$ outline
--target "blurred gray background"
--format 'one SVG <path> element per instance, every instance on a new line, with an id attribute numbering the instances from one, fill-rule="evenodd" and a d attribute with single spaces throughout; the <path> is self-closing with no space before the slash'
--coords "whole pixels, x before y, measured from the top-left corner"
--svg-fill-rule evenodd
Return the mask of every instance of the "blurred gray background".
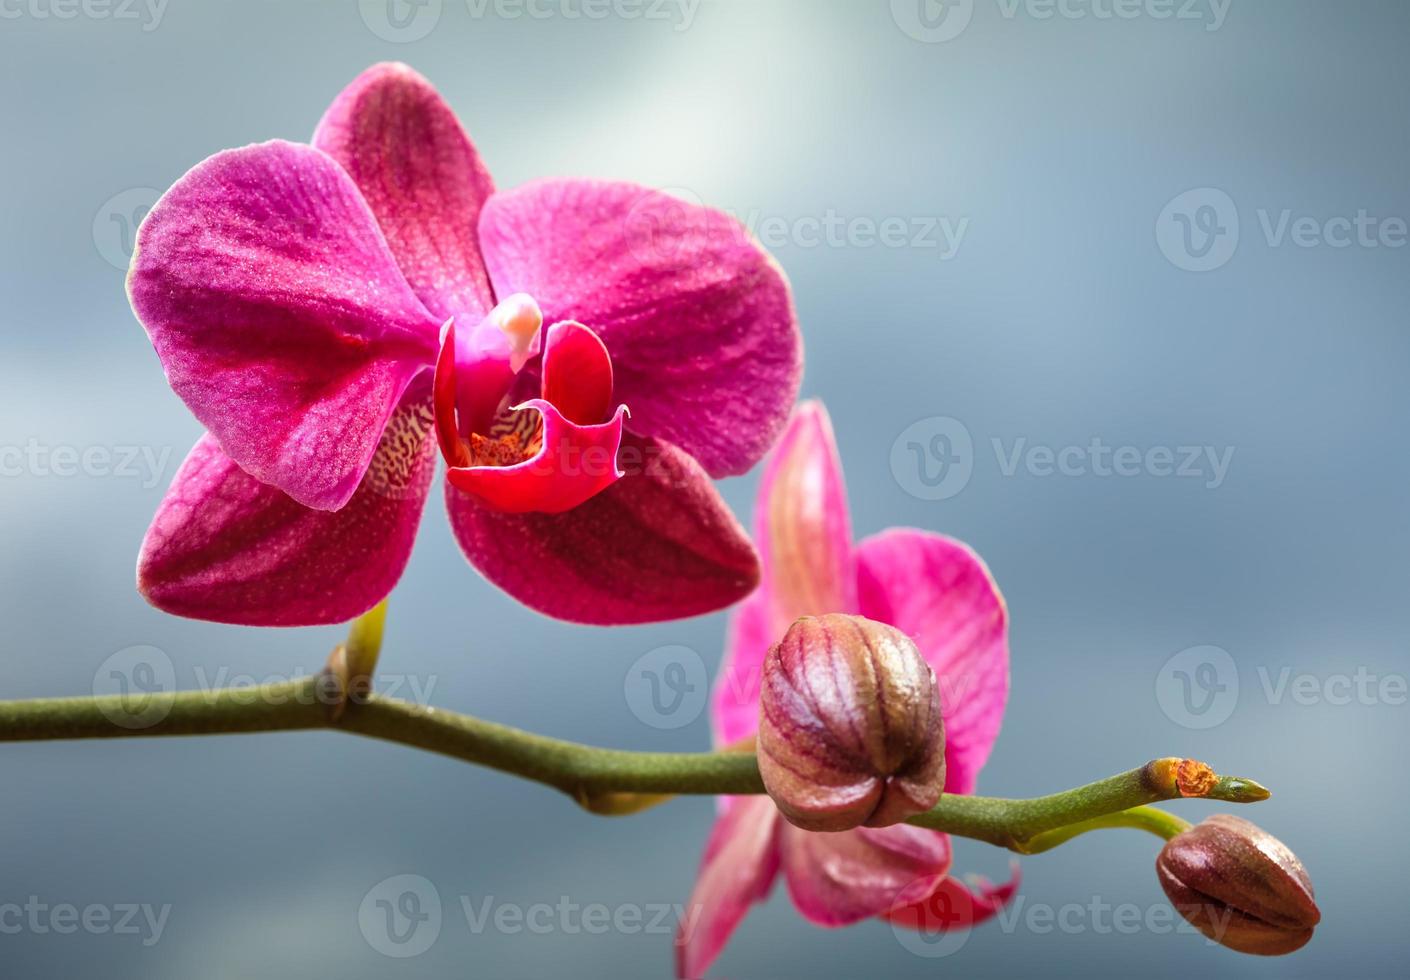
<path id="1" fill-rule="evenodd" d="M 341 629 L 261 631 L 179 620 L 149 609 L 131 587 L 135 554 L 148 519 L 199 427 L 170 391 L 122 292 L 130 220 L 163 188 L 212 151 L 272 137 L 306 139 L 330 98 L 370 62 L 403 59 L 430 77 L 462 117 L 501 187 L 560 173 L 628 178 L 693 194 L 753 225 L 791 275 L 807 342 L 806 395 L 824 398 L 836 422 L 859 537 L 893 524 L 929 527 L 969 540 L 990 562 L 1012 609 L 1013 696 L 981 792 L 1017 796 L 1054 791 L 1167 754 L 1193 755 L 1272 786 L 1274 799 L 1243 813 L 1289 843 L 1310 868 L 1325 919 L 1310 947 L 1288 959 L 1256 961 L 1171 930 L 1152 867 L 1158 841 L 1133 832 L 1104 832 L 1023 862 L 1023 906 L 958 943 L 908 950 L 883 922 L 824 932 L 801 921 L 782 889 L 746 922 L 715 969 L 725 977 L 1056 973 L 1062 976 L 1383 976 L 1405 960 L 1404 744 L 1410 729 L 1406 409 L 1410 102 L 1410 10 L 1403 3 L 1300 0 L 1042 0 L 635 3 L 630 0 L 446 0 L 417 8 L 381 3 L 0 1 L 0 298 L 1 698 L 86 693 L 109 683 L 111 656 L 137 644 L 159 648 L 182 688 L 316 670 Z M 461 908 L 601 903 L 610 910 L 686 901 L 713 808 L 707 799 L 682 800 L 631 820 L 592 819 L 549 790 L 419 752 L 333 733 L 0 746 L 0 903 L 169 907 L 160 935 L 0 921 L 0 973 L 6 977 L 491 976 L 666 976 L 672 962 L 668 929 L 590 931 L 555 911 L 546 934 L 470 925 Z M 392 606 L 383 670 L 438 704 L 564 737 L 619 747 L 700 750 L 710 738 L 696 691 L 668 718 L 643 701 L 639 658 L 665 646 L 686 646 L 714 673 L 725 616 L 609 632 L 536 617 L 479 579 L 455 550 L 437 495 Z M 367 940 L 358 908 L 387 878 L 410 873 L 430 881 L 445 906 L 440 936 L 419 956 L 388 960 Z M 961 842 L 955 868 L 1002 876 L 1008 855 Z M 757 474 L 724 484 L 730 504 L 747 514 Z M 1090 448 L 1127 452 L 1122 476 Z"/>

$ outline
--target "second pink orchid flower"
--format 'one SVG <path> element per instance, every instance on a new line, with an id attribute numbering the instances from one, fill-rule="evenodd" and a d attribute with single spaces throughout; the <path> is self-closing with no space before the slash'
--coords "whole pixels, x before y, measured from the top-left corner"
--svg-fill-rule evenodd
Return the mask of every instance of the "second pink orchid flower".
<path id="1" fill-rule="evenodd" d="M 1008 689 L 1007 612 L 996 585 L 980 558 L 962 543 L 927 531 L 894 528 L 853 545 L 842 473 L 828 417 L 819 403 L 801 405 L 767 465 L 759 493 L 754 524 L 765 571 L 760 589 L 735 611 L 723 668 L 715 688 L 712 714 L 717 745 L 728 746 L 756 733 L 759 721 L 760 682 L 765 655 L 798 616 L 851 612 L 899 628 L 914 640 L 938 679 L 946 740 L 946 793 L 971 793 L 1000 728 Z M 767 897 L 780 871 L 799 913 L 817 925 L 836 927 L 879 916 L 905 927 L 964 928 L 993 915 L 1016 890 L 1017 881 L 972 891 L 950 876 L 951 848 L 946 834 L 902 824 L 881 829 L 861 828 L 838 833 L 808 833 L 785 822 L 768 796 L 722 799 L 721 813 L 709 838 L 689 907 L 699 915 L 677 942 L 677 971 L 686 978 L 703 976 L 753 904 Z"/>

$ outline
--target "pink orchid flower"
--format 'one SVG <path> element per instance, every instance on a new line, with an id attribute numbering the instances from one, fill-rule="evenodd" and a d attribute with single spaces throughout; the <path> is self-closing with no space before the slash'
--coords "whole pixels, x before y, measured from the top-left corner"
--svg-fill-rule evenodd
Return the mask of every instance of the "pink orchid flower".
<path id="1" fill-rule="evenodd" d="M 756 507 L 756 538 L 764 560 L 762 587 L 734 612 L 729 644 L 712 703 L 715 741 L 725 747 L 757 733 L 762 668 L 766 653 L 797 617 L 835 612 L 857 614 L 894 626 L 911 636 L 937 676 L 946 735 L 946 793 L 970 793 L 1000 728 L 1008 687 L 1007 616 L 1003 599 L 980 557 L 960 542 L 922 530 L 892 529 L 853 545 L 843 480 L 829 419 L 820 403 L 801 404 L 765 469 Z M 699 916 L 677 939 L 677 970 L 682 977 L 700 977 L 709 968 L 753 903 L 765 900 L 781 870 L 798 912 L 816 925 L 838 927 L 880 915 L 898 925 L 929 929 L 966 927 L 994 915 L 1017 889 L 1017 879 L 997 887 L 981 880 L 975 893 L 950 876 L 951 850 L 948 835 L 904 824 L 831 833 L 810 833 L 785 822 L 768 795 L 723 799 L 688 907 Z"/>
<path id="2" fill-rule="evenodd" d="M 407 563 L 440 448 L 449 464 L 446 499 L 453 531 L 467 558 L 483 575 L 529 606 L 556 617 L 601 625 L 671 619 L 719 609 L 747 595 L 758 581 L 758 557 L 710 479 L 749 470 L 777 439 L 796 394 L 802 354 L 790 292 L 780 268 L 732 218 L 629 183 L 550 179 L 500 193 L 449 107 L 427 81 L 403 65 L 382 64 L 365 71 L 331 104 L 309 145 L 277 141 L 220 152 L 192 169 L 163 196 L 141 227 L 129 277 L 129 295 L 172 387 L 208 430 L 184 463 L 147 533 L 138 563 L 139 590 L 157 607 L 185 616 L 253 625 L 304 625 L 346 621 L 389 593 Z"/>

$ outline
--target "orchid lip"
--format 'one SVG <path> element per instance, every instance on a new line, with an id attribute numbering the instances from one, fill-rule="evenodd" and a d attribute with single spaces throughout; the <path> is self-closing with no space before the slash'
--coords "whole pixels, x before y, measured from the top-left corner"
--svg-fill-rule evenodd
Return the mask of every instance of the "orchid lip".
<path id="1" fill-rule="evenodd" d="M 507 513 L 560 513 L 573 509 L 626 475 L 617 460 L 627 407 L 619 406 L 610 421 L 590 426 L 579 426 L 566 419 L 553 404 L 542 399 L 533 399 L 514 410 L 537 413 L 542 439 L 534 455 L 509 465 L 472 465 L 448 469 L 448 481 L 457 488 L 473 494 L 494 509 Z"/>
<path id="2" fill-rule="evenodd" d="M 436 430 L 452 484 L 498 511 L 512 513 L 561 513 L 583 503 L 625 475 L 617 460 L 627 410 L 625 404 L 612 409 L 611 355 L 593 330 L 571 320 L 543 327 L 541 310 L 531 296 L 519 292 L 499 304 L 471 331 L 460 337 L 452 320 L 444 326 L 433 388 Z M 529 379 L 526 369 L 534 357 L 538 358 L 539 397 L 510 401 Z"/>

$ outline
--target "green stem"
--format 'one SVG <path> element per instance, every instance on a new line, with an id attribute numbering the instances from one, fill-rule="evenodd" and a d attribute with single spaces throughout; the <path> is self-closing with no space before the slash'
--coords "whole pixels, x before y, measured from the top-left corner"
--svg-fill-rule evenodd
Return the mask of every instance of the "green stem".
<path id="1" fill-rule="evenodd" d="M 911 823 L 981 840 L 1026 854 L 1042 834 L 1102 816 L 1118 813 L 1156 801 L 1192 797 L 1239 803 L 1257 802 L 1270 796 L 1267 790 L 1251 780 L 1216 775 L 1207 766 L 1194 760 L 1166 758 L 1154 760 L 1146 765 L 1081 787 L 1042 797 L 1018 800 L 954 795 L 945 795 L 933 809 L 911 819 Z"/>
<path id="2" fill-rule="evenodd" d="M 604 749 L 547 737 L 450 711 L 372 694 L 350 702 L 336 721 L 327 709 L 341 700 L 339 686 L 322 675 L 255 687 L 0 702 L 0 742 L 70 739 L 183 736 L 317 729 L 342 730 L 428 750 L 537 781 L 581 798 L 599 793 L 661 793 L 748 794 L 764 792 L 752 752 L 658 753 Z"/>
<path id="3" fill-rule="evenodd" d="M 365 700 L 371 691 L 372 677 L 382 646 L 388 599 L 384 598 L 375 606 L 351 622 L 347 639 L 331 652 L 320 679 L 333 689 L 333 697 L 328 706 L 331 721 L 337 723 L 350 700 Z"/>
<path id="4" fill-rule="evenodd" d="M 139 737 L 333 729 L 412 746 L 533 780 L 563 791 L 594 812 L 628 813 L 660 801 L 664 794 L 756 794 L 764 791 L 753 752 L 665 753 L 604 749 L 551 738 L 453 712 L 374 695 L 344 703 L 343 691 L 325 675 L 249 688 L 0 702 L 0 742 L 90 738 Z M 1153 801 L 1190 796 L 1249 803 L 1267 797 L 1267 791 L 1251 781 L 1218 775 L 1194 760 L 1159 759 L 1131 771 L 1064 792 L 1027 800 L 947 795 L 931 810 L 910 819 L 914 824 L 988 842 L 1023 853 L 1036 853 L 1097 827 L 1138 826 L 1164 834 L 1176 825 L 1173 818 L 1142 806 Z M 341 714 L 327 709 L 341 704 Z"/>
<path id="5" fill-rule="evenodd" d="M 351 682 L 361 684 L 369 683 L 381 651 L 388 602 L 385 598 L 370 610 L 357 618 L 350 625 L 348 637 L 344 644 L 347 665 Z"/>
<path id="6" fill-rule="evenodd" d="M 357 734 L 405 744 L 471 762 L 552 786 L 583 802 L 604 794 L 751 794 L 764 792 L 753 753 L 733 752 L 685 753 L 638 752 L 594 747 L 543 736 L 461 714 L 372 695 L 365 703 L 351 705 L 339 726 Z"/>
<path id="7" fill-rule="evenodd" d="M 1093 830 L 1115 828 L 1130 828 L 1143 830 L 1167 840 L 1191 828 L 1190 823 L 1172 814 L 1151 806 L 1140 806 L 1125 811 L 1094 817 L 1036 835 L 1026 842 L 1024 853 L 1034 854 L 1049 850 L 1074 838 Z"/>

